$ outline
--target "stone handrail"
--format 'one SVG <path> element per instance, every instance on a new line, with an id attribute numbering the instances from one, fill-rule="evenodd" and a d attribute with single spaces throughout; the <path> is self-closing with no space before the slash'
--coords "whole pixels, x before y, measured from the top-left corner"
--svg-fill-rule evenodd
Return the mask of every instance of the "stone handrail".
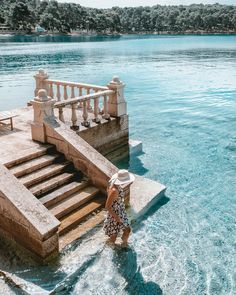
<path id="1" fill-rule="evenodd" d="M 66 158 L 74 164 L 75 168 L 79 170 L 89 178 L 93 185 L 100 189 L 104 193 L 106 193 L 107 185 L 108 181 L 119 169 L 114 165 L 91 146 L 83 139 L 74 132 L 66 125 L 61 122 L 56 118 L 50 117 L 44 117 L 44 127 L 45 135 L 47 143 L 55 145 L 58 151 L 64 154 Z"/>
<path id="2" fill-rule="evenodd" d="M 53 98 L 57 98 L 57 101 L 61 101 L 62 97 L 65 101 L 66 100 L 70 97 L 70 98 L 74 98 L 79 96 L 83 96 L 86 92 L 87 95 L 93 92 L 108 90 L 108 87 L 104 86 L 93 85 L 82 83 L 77 83 L 64 81 L 47 79 L 46 78 L 45 83 L 48 88 L 48 95 Z M 77 96 L 76 91 L 77 89 L 78 94 Z M 62 94 L 63 91 L 63 96 Z"/>
<path id="3" fill-rule="evenodd" d="M 88 118 L 88 111 L 92 111 L 94 116 L 93 121 L 98 124 L 101 120 L 100 116 L 98 115 L 102 113 L 102 118 L 108 120 L 109 120 L 110 116 L 108 112 L 108 100 L 110 96 L 114 94 L 114 90 L 107 90 L 101 91 L 91 94 L 85 95 L 78 97 L 72 98 L 65 100 L 56 102 L 54 106 L 54 107 L 59 109 L 59 119 L 63 122 L 65 122 L 63 110 L 66 106 L 70 106 L 72 114 L 71 115 L 72 126 L 70 127 L 73 129 L 77 129 L 78 127 L 77 120 L 78 122 L 77 109 L 78 107 L 83 109 L 82 110 L 82 114 L 83 120 L 82 125 L 86 127 L 90 127 L 90 122 Z M 91 101 L 92 99 L 94 103 L 94 107 L 91 106 Z M 101 97 L 102 99 L 103 97 L 103 102 L 99 101 Z M 101 111 L 99 105 L 103 106 Z"/>
<path id="4" fill-rule="evenodd" d="M 58 251 L 58 235 L 57 233 L 60 223 L 24 185 L 20 183 L 16 177 L 4 166 L 0 163 L 0 229 L 9 234 L 13 239 L 26 248 L 35 253 L 42 258 L 47 256 L 55 251 Z"/>

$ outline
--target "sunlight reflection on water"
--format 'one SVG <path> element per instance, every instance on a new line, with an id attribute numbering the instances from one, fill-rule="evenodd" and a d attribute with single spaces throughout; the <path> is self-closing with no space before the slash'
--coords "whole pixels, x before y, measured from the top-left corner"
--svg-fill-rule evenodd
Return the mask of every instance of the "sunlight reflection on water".
<path id="1" fill-rule="evenodd" d="M 119 75 L 127 85 L 126 90 L 130 119 L 130 138 L 142 140 L 144 153 L 137 158 L 132 156 L 129 163 L 131 171 L 164 183 L 168 188 L 166 195 L 170 200 L 153 213 L 131 237 L 131 250 L 125 252 L 104 248 L 100 235 L 94 240 L 89 241 L 92 248 L 86 246 L 86 242 L 81 256 L 80 247 L 69 248 L 61 257 L 59 265 L 51 265 L 46 268 L 29 268 L 27 273 L 22 265 L 18 274 L 48 289 L 52 289 L 59 284 L 62 294 L 133 294 L 194 294 L 199 295 L 206 294 L 219 295 L 236 293 L 234 278 L 235 273 L 235 241 L 236 141 L 236 36 L 195 36 L 159 38 L 153 36 L 149 38 L 140 37 L 116 41 L 73 43 L 61 43 L 59 47 L 56 43 L 0 43 L 0 109 L 7 109 L 22 106 L 32 97 L 34 87 L 33 74 L 40 68 L 46 69 L 52 78 L 106 85 L 114 75 Z M 127 165 L 124 160 L 120 165 Z M 63 281 L 69 274 L 68 281 Z"/>

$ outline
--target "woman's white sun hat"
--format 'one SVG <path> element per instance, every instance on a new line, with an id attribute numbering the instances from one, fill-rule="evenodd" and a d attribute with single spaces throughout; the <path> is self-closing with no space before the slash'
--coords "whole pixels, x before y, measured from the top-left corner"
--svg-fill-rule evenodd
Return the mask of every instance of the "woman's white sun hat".
<path id="1" fill-rule="evenodd" d="M 127 171 L 128 170 L 121 169 L 123 170 L 119 170 L 118 173 L 114 174 L 111 179 L 111 182 L 116 185 L 122 185 L 126 184 L 131 183 L 135 180 L 135 176 Z"/>

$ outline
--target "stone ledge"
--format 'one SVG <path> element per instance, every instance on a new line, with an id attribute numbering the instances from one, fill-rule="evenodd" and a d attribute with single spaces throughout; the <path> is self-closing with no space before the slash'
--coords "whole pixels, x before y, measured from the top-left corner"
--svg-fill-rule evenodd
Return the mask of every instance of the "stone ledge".
<path id="1" fill-rule="evenodd" d="M 78 131 L 77 134 L 81 137 L 93 147 L 98 150 L 101 151 L 101 150 L 105 151 L 106 149 L 111 150 L 117 148 L 117 142 L 123 145 L 127 145 L 128 150 L 128 136 L 129 132 L 128 127 L 128 115 L 125 115 L 119 118 L 111 118 L 111 120 L 103 123 L 94 125 L 92 128 L 87 128 L 83 130 Z"/>
<path id="2" fill-rule="evenodd" d="M 0 226 L 5 231 L 14 239 L 22 245 L 33 252 L 42 257 L 44 257 L 58 248 L 58 238 L 57 231 L 60 223 L 41 203 L 30 191 L 13 176 L 7 168 L 0 164 L 0 211 L 1 221 Z"/>
<path id="3" fill-rule="evenodd" d="M 148 211 L 163 195 L 166 189 L 167 188 L 163 185 L 155 181 L 136 175 L 135 176 L 136 178 L 130 189 L 130 206 L 127 208 L 128 214 L 132 222 L 136 222 L 139 218 L 143 217 Z"/>
<path id="4" fill-rule="evenodd" d="M 138 155 L 143 153 L 142 141 L 129 139 L 129 146 L 130 154 L 135 155 L 133 154 Z"/>

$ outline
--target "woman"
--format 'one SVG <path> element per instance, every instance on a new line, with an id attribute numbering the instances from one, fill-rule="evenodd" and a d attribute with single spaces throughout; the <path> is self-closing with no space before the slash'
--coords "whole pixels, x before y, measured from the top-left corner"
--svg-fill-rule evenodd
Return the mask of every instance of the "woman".
<path id="1" fill-rule="evenodd" d="M 115 243 L 117 236 L 121 234 L 121 237 L 123 242 L 122 246 L 127 247 L 128 245 L 128 240 L 131 230 L 127 214 L 125 210 L 124 195 L 124 188 L 129 185 L 134 181 L 135 177 L 126 170 L 120 170 L 115 174 L 113 175 L 109 182 L 108 191 L 108 195 L 106 203 L 106 208 L 108 212 L 107 217 L 104 223 L 104 230 L 106 235 L 109 236 L 109 242 Z"/>

